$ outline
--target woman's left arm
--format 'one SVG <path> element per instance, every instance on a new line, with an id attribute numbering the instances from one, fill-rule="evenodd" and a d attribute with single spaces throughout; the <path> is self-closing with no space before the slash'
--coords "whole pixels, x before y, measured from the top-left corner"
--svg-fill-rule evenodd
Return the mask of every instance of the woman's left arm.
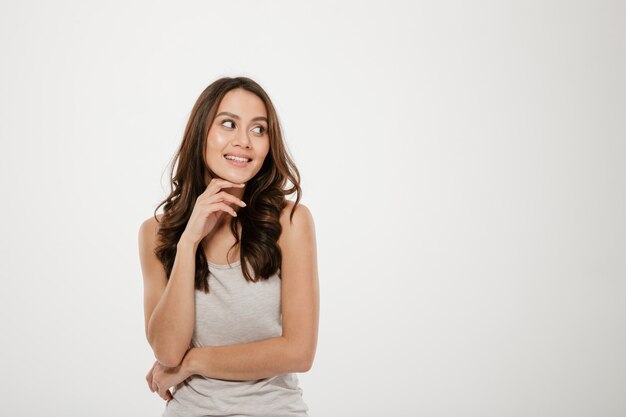
<path id="1" fill-rule="evenodd" d="M 255 380 L 292 372 L 306 372 L 311 368 L 314 358 L 317 344 L 319 317 L 319 291 L 315 227 L 311 213 L 306 206 L 299 204 L 293 215 L 293 223 L 289 218 L 293 204 L 290 200 L 287 207 L 281 214 L 282 233 L 278 243 L 282 252 L 281 281 L 282 336 L 254 342 L 221 346 L 211 346 L 189 349 L 181 365 L 186 373 L 203 375 L 208 377 L 229 380 Z"/>

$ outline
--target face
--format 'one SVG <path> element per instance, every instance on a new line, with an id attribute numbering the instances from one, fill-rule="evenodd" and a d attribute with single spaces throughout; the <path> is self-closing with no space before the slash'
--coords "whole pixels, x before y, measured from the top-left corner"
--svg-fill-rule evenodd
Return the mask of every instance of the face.
<path id="1" fill-rule="evenodd" d="M 223 98 L 218 108 L 215 119 L 210 127 L 207 138 L 205 159 L 211 171 L 220 178 L 237 183 L 245 183 L 254 177 L 260 170 L 269 151 L 270 145 L 268 130 L 267 112 L 263 101 L 253 93 L 238 88 L 229 91 Z"/>

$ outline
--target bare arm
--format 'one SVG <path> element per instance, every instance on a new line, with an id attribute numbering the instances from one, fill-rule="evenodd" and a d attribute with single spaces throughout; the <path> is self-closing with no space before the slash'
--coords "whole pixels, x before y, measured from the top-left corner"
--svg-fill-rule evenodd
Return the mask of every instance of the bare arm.
<path id="1" fill-rule="evenodd" d="M 242 344 L 219 346 L 210 346 L 190 349 L 182 365 L 188 375 L 196 374 L 214 378 L 229 380 L 255 380 L 292 372 L 304 372 L 308 369 L 290 345 L 288 340 L 281 336 L 265 340 Z"/>
<path id="2" fill-rule="evenodd" d="M 221 179 L 213 178 L 203 193 L 196 199 L 192 213 L 177 245 L 177 250 L 169 280 L 161 263 L 154 252 L 156 246 L 158 225 L 156 219 L 152 218 L 145 221 L 140 228 L 139 237 L 139 245 L 144 284 L 144 302 L 146 326 L 146 335 L 158 361 L 166 367 L 178 367 L 190 346 L 195 324 L 195 256 L 199 243 L 216 225 L 225 212 L 236 217 L 236 212 L 229 204 L 246 205 L 242 200 L 222 190 L 223 188 L 244 187 L 243 183 L 234 183 Z"/>
<path id="3" fill-rule="evenodd" d="M 288 216 L 291 210 L 290 204 L 280 217 L 283 230 L 279 243 L 283 256 L 281 271 L 281 282 L 282 336 L 255 342 L 222 346 L 212 346 L 190 349 L 181 366 L 190 374 L 198 374 L 209 377 L 230 380 L 254 380 L 292 372 L 307 372 L 312 365 L 316 350 L 319 318 L 319 290 L 316 254 L 316 240 L 313 220 L 309 209 L 299 203 L 293 218 L 293 224 L 289 223 Z"/>
<path id="4" fill-rule="evenodd" d="M 167 367 L 173 367 L 178 366 L 189 347 L 193 332 L 195 321 L 195 299 L 194 280 L 196 244 L 183 240 L 178 243 L 177 251 L 172 271 L 168 281 L 163 266 L 154 253 L 157 238 L 156 231 L 159 224 L 152 218 L 147 220 L 141 225 L 139 233 L 139 247 L 141 264 L 144 282 L 144 307 L 146 336 L 158 362 Z"/>

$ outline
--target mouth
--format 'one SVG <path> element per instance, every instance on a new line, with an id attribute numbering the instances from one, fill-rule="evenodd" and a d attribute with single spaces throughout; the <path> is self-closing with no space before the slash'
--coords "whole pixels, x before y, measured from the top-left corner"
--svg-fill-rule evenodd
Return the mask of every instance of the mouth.
<path id="1" fill-rule="evenodd" d="M 252 160 L 253 159 L 242 157 L 237 157 L 230 155 L 224 155 L 224 159 L 230 164 L 234 166 L 240 167 L 244 167 L 248 165 Z"/>

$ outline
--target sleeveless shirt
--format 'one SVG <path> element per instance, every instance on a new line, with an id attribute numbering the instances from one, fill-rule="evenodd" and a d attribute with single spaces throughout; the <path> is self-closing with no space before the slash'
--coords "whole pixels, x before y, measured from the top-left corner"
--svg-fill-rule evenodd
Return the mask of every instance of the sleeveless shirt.
<path id="1" fill-rule="evenodd" d="M 282 332 L 280 270 L 268 279 L 255 282 L 245 281 L 240 260 L 227 265 L 220 265 L 209 262 L 209 293 L 205 294 L 202 290 L 195 290 L 195 324 L 191 347 L 213 346 L 246 343 L 281 336 Z M 217 416 L 242 417 L 308 417 L 308 407 L 302 398 L 302 390 L 295 372 L 257 380 L 237 381 L 216 379 L 198 375 L 193 375 L 172 389 L 173 398 L 168 402 L 162 417 L 194 417 Z"/>

